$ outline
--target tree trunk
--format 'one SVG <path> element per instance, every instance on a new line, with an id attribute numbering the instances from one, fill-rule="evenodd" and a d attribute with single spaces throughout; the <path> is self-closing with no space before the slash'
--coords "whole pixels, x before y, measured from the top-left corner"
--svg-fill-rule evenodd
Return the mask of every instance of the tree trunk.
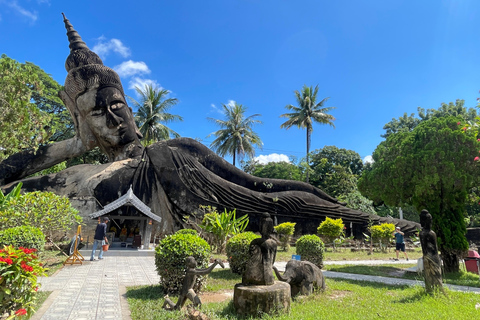
<path id="1" fill-rule="evenodd" d="M 441 257 L 443 261 L 444 271 L 446 273 L 450 273 L 459 272 L 459 259 L 460 257 L 455 253 L 453 253 L 449 251 L 441 251 Z"/>
<path id="2" fill-rule="evenodd" d="M 306 157 L 306 183 L 309 183 L 309 154 L 311 138 L 311 131 L 310 127 L 307 126 L 307 144 L 306 146 L 307 150 Z"/>

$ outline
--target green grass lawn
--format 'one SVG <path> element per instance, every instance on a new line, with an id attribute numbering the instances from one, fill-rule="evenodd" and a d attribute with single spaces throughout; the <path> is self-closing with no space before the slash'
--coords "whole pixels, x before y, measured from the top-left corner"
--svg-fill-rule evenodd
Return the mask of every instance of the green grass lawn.
<path id="1" fill-rule="evenodd" d="M 326 292 L 320 292 L 308 297 L 300 297 L 292 301 L 290 314 L 273 317 L 266 316 L 262 319 L 300 319 L 305 320 L 312 319 L 387 319 L 391 318 L 400 319 L 467 319 L 478 316 L 480 310 L 476 310 L 476 304 L 480 302 L 480 295 L 472 293 L 466 293 L 447 291 L 446 295 L 441 294 L 434 296 L 426 295 L 422 287 L 389 286 L 380 284 L 356 281 L 333 279 L 326 279 L 327 287 Z M 131 312 L 132 319 L 140 320 L 155 319 L 186 319 L 186 308 L 182 311 L 166 311 L 162 309 L 164 295 L 161 286 L 140 286 L 127 288 L 127 297 Z M 209 277 L 206 291 L 233 290 L 233 286 L 242 280 L 240 276 L 231 274 L 228 270 L 214 270 Z M 203 312 L 213 320 L 220 319 L 239 319 L 235 313 L 231 299 L 223 302 L 205 303 L 202 308 Z M 172 297 L 173 301 L 177 297 Z"/>
<path id="2" fill-rule="evenodd" d="M 369 253 L 369 251 L 357 251 L 353 252 L 350 248 L 342 248 L 338 249 L 334 253 L 331 248 L 327 248 L 327 250 L 324 254 L 324 260 L 327 261 L 354 260 L 386 260 L 395 258 L 396 254 L 394 248 L 390 248 L 388 252 L 382 252 L 377 250 L 372 252 L 372 254 Z M 296 254 L 296 250 L 295 247 L 291 247 L 288 251 L 277 250 L 276 261 L 287 261 L 291 259 L 292 255 Z M 417 259 L 423 256 L 422 255 L 421 248 L 414 248 L 414 251 L 408 251 L 407 253 L 410 259 Z M 227 258 L 225 254 L 212 254 L 213 258 L 223 259 L 221 260 L 227 261 Z M 403 253 L 400 253 L 399 257 L 402 259 L 404 258 Z"/>
<path id="3" fill-rule="evenodd" d="M 358 265 L 326 265 L 322 268 L 325 270 L 341 272 L 358 274 L 400 278 L 424 281 L 424 277 L 420 274 L 413 272 L 405 272 L 405 269 L 415 266 L 413 264 L 397 264 L 393 265 L 378 265 L 374 266 Z M 475 287 L 480 287 L 479 275 L 474 273 L 468 272 L 461 270 L 460 272 L 454 273 L 449 273 L 444 275 L 444 283 L 448 284 Z"/>

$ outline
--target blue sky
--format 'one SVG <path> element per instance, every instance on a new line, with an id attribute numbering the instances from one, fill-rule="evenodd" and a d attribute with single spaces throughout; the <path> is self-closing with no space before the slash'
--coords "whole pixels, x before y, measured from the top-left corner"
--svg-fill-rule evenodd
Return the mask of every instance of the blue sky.
<path id="1" fill-rule="evenodd" d="M 264 124 L 254 127 L 264 143 L 263 150 L 257 150 L 257 156 L 275 154 L 303 158 L 306 147 L 306 131 L 295 128 L 279 129 L 286 119 L 278 117 L 287 111 L 284 105 L 295 104 L 294 90 L 300 90 L 304 84 L 311 86 L 319 85 L 319 98 L 330 97 L 326 105 L 337 108 L 330 113 L 336 117 L 335 127 L 314 125 L 311 150 L 331 145 L 356 151 L 363 158 L 370 156 L 382 139 L 383 126 L 393 118 L 416 112 L 417 107 L 438 108 L 441 103 L 464 99 L 467 107 L 475 107 L 480 87 L 479 61 L 480 57 L 480 1 L 455 1 L 428 0 L 416 1 L 288 1 L 274 0 L 168 1 L 96 1 L 0 0 L 0 52 L 21 62 L 29 61 L 38 65 L 63 85 L 66 75 L 64 63 L 69 51 L 61 11 L 65 14 L 90 48 L 101 56 L 105 64 L 120 73 L 127 96 L 136 97 L 132 86 L 150 82 L 167 89 L 181 102 L 170 111 L 184 117 L 184 121 L 169 126 L 183 136 L 201 139 L 208 146 L 214 138 L 207 135 L 218 129 L 206 117 L 221 118 L 220 105 L 234 101 L 247 107 L 247 115 L 258 113 Z"/>

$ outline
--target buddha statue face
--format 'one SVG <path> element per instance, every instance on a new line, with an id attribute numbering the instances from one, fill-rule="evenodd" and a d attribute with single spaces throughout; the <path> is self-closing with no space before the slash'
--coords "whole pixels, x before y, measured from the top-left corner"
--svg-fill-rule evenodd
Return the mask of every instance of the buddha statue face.
<path id="1" fill-rule="evenodd" d="M 420 216 L 420 223 L 423 228 L 429 230 L 431 229 L 432 221 L 432 217 L 430 213 L 426 210 L 422 210 Z"/>
<path id="2" fill-rule="evenodd" d="M 110 86 L 99 87 L 88 88 L 90 89 L 76 98 L 76 107 L 86 125 L 87 125 L 95 138 L 98 145 L 109 158 L 112 161 L 124 159 L 128 146 L 142 137 L 138 130 L 134 121 L 132 110 L 127 104 L 122 93 L 118 88 Z"/>

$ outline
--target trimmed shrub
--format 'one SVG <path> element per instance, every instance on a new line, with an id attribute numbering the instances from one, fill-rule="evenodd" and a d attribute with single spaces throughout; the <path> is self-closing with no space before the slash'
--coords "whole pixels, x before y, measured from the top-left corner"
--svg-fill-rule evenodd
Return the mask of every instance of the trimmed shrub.
<path id="1" fill-rule="evenodd" d="M 291 237 L 294 233 L 296 223 L 290 222 L 286 222 L 278 225 L 274 227 L 275 230 L 279 236 L 279 240 L 281 244 L 283 250 L 288 251 L 290 247 L 290 243 Z"/>
<path id="2" fill-rule="evenodd" d="M 245 271 L 247 262 L 249 258 L 249 246 L 252 241 L 257 238 L 261 237 L 252 232 L 245 232 L 236 235 L 231 238 L 227 241 L 226 248 L 227 257 L 229 262 L 232 273 L 236 273 L 241 275 Z"/>
<path id="3" fill-rule="evenodd" d="M 373 240 L 374 241 L 378 241 L 380 245 L 382 251 L 386 251 L 388 247 L 388 245 L 393 236 L 392 234 L 395 230 L 395 225 L 390 223 L 384 223 L 380 225 L 375 225 L 370 227 L 371 236 Z"/>
<path id="4" fill-rule="evenodd" d="M 323 267 L 323 258 L 325 247 L 323 241 L 316 235 L 305 235 L 301 237 L 296 241 L 296 251 L 297 255 L 300 255 L 302 260 L 309 261 L 321 268 Z"/>
<path id="5" fill-rule="evenodd" d="M 211 249 L 207 242 L 198 235 L 177 233 L 163 238 L 155 249 L 155 261 L 156 269 L 161 279 L 160 282 L 166 292 L 173 293 L 177 293 L 180 291 L 185 274 L 185 261 L 188 256 L 193 256 L 197 262 L 197 268 L 206 268 L 211 254 Z M 201 276 L 197 276 L 196 282 L 193 288 L 195 292 L 199 292 L 207 277 Z"/>
<path id="6" fill-rule="evenodd" d="M 53 239 L 53 236 L 59 236 L 70 230 L 72 226 L 82 223 L 82 218 L 76 209 L 72 207 L 68 198 L 58 196 L 51 192 L 41 192 L 37 191 L 24 194 L 17 197 L 10 198 L 4 205 L 3 210 L 0 211 L 0 230 L 15 227 L 21 225 L 27 225 L 40 228 L 44 235 Z"/>
<path id="7" fill-rule="evenodd" d="M 335 220 L 328 217 L 326 217 L 326 219 L 321 223 L 317 229 L 317 233 L 321 236 L 325 237 L 325 239 L 329 242 L 333 242 L 333 240 L 343 235 L 345 226 L 342 219 L 340 218 Z"/>
<path id="8" fill-rule="evenodd" d="M 36 297 L 36 291 L 38 290 L 37 281 L 37 276 L 45 276 L 45 270 L 40 263 L 36 254 L 36 249 L 32 249 L 20 248 L 16 249 L 11 246 L 5 246 L 0 252 L 0 317 L 6 313 L 10 315 L 9 319 L 13 318 L 17 315 L 26 314 L 30 316 L 34 313 L 34 304 Z"/>
<path id="9" fill-rule="evenodd" d="M 198 232 L 196 230 L 192 229 L 181 229 L 177 231 L 176 234 L 187 234 L 198 235 Z"/>
<path id="10" fill-rule="evenodd" d="M 23 247 L 28 248 L 33 248 L 42 251 L 45 245 L 45 237 L 41 230 L 37 228 L 29 226 L 21 226 L 2 230 L 0 232 L 0 248 L 3 248 L 5 246 L 12 246 L 15 248 Z"/>

